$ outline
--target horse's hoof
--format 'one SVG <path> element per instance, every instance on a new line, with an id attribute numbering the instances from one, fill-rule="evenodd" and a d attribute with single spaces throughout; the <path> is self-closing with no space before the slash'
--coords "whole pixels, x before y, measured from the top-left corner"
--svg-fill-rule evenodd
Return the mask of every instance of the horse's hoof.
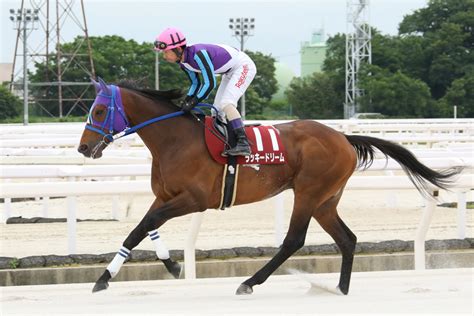
<path id="1" fill-rule="evenodd" d="M 175 279 L 179 279 L 181 277 L 182 273 L 182 266 L 177 262 L 172 261 L 171 259 L 166 259 L 162 261 L 170 274 L 171 273 Z"/>
<path id="2" fill-rule="evenodd" d="M 348 288 L 344 290 L 341 289 L 339 285 L 336 287 L 336 291 L 339 292 L 340 295 L 347 295 L 349 291 L 349 289 Z"/>
<path id="3" fill-rule="evenodd" d="M 104 290 L 106 290 L 109 286 L 108 282 L 96 282 L 96 283 L 93 289 L 92 290 L 93 293 L 98 292 Z"/>
<path id="4" fill-rule="evenodd" d="M 174 262 L 172 269 L 171 268 L 170 272 L 174 277 L 176 279 L 180 279 L 182 275 L 183 269 L 181 265 L 177 262 Z"/>
<path id="5" fill-rule="evenodd" d="M 236 292 L 236 295 L 248 295 L 253 293 L 253 289 L 249 285 L 242 283 L 239 287 Z"/>

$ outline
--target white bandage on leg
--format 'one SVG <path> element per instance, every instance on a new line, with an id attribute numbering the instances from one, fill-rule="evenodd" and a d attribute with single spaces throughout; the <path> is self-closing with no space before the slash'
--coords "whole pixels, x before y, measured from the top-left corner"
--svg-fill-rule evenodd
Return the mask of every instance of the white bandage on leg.
<path id="1" fill-rule="evenodd" d="M 222 108 L 223 112 L 226 114 L 228 121 L 232 121 L 232 120 L 241 118 L 241 116 L 240 114 L 236 108 L 236 106 L 232 104 L 225 104 Z"/>
<path id="2" fill-rule="evenodd" d="M 170 258 L 169 252 L 167 248 L 162 241 L 158 232 L 158 230 L 152 230 L 154 231 L 149 231 L 148 234 L 150 237 L 155 246 L 156 252 L 157 255 L 160 260 L 165 260 Z"/>
<path id="3" fill-rule="evenodd" d="M 112 278 L 116 276 L 124 262 L 129 255 L 130 254 L 130 250 L 122 246 L 121 248 L 107 267 L 107 269 L 111 275 Z"/>

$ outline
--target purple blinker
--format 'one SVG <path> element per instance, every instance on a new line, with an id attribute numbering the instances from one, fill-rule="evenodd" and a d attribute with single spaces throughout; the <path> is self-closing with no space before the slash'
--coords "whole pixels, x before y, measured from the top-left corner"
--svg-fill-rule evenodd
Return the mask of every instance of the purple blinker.
<path id="1" fill-rule="evenodd" d="M 92 82 L 96 90 L 97 95 L 91 108 L 89 114 L 86 127 L 88 129 L 99 133 L 105 136 L 110 136 L 123 131 L 129 126 L 128 121 L 125 115 L 124 109 L 121 97 L 120 88 L 114 85 L 107 85 L 100 77 L 98 82 L 92 79 Z M 104 121 L 100 122 L 93 119 L 92 114 L 94 109 L 97 104 L 104 104 L 107 108 L 107 113 Z"/>

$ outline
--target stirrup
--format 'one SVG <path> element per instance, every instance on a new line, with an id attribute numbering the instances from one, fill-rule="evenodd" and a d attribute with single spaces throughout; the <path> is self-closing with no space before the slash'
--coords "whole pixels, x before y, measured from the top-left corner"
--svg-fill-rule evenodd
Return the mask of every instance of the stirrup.
<path id="1" fill-rule="evenodd" d="M 246 151 L 242 150 L 238 152 L 234 153 L 229 153 L 233 150 L 237 147 L 237 146 L 232 148 L 224 150 L 221 155 L 225 157 L 230 156 L 249 156 L 251 153 L 250 147 L 249 145 L 246 149 Z"/>

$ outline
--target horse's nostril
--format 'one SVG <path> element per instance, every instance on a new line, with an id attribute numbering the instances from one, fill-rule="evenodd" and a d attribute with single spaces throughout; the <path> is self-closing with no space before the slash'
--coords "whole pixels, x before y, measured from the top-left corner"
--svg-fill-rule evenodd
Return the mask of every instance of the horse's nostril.
<path id="1" fill-rule="evenodd" d="M 88 145 L 86 144 L 81 144 L 78 148 L 78 152 L 81 153 L 85 153 L 88 149 Z"/>

